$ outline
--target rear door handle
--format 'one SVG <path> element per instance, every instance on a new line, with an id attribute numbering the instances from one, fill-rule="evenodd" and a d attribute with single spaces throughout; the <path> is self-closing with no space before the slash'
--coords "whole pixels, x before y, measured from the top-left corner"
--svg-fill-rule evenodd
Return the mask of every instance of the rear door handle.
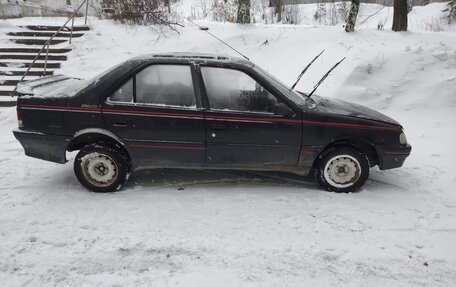
<path id="1" fill-rule="evenodd" d="M 112 124 L 114 125 L 112 126 L 119 127 L 127 127 L 127 123 L 123 122 L 117 122 Z"/>

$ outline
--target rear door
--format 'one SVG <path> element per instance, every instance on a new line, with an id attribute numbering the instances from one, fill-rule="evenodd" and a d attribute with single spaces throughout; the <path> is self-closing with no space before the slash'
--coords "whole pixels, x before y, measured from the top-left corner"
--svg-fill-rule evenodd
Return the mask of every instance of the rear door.
<path id="1" fill-rule="evenodd" d="M 147 67 L 132 76 L 125 82 L 120 84 L 119 88 L 102 103 L 103 114 L 107 128 L 125 141 L 135 158 L 135 162 L 140 166 L 161 166 L 178 164 L 205 163 L 205 134 L 204 117 L 199 96 L 196 92 L 194 82 L 196 78 L 193 67 L 189 65 L 175 65 L 155 64 Z"/>
<path id="2" fill-rule="evenodd" d="M 297 165 L 302 139 L 301 113 L 296 111 L 281 99 L 270 87 L 266 88 L 267 83 L 254 79 L 255 75 L 237 69 L 219 67 L 201 66 L 200 70 L 207 102 L 207 110 L 205 114 L 206 128 L 207 160 L 209 164 L 258 165 L 268 165 L 291 166 Z"/>

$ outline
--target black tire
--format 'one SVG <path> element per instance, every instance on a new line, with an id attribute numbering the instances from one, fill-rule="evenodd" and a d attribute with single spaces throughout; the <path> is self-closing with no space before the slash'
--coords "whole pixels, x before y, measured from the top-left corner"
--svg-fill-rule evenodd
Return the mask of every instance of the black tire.
<path id="1" fill-rule="evenodd" d="M 370 168 L 369 161 L 365 154 L 353 148 L 347 147 L 333 147 L 323 152 L 318 158 L 314 167 L 315 177 L 318 183 L 327 190 L 332 192 L 345 193 L 357 191 L 365 182 L 369 176 Z"/>
<path id="2" fill-rule="evenodd" d="M 77 155 L 74 162 L 74 171 L 79 181 L 84 187 L 93 192 L 112 192 L 120 190 L 123 185 L 127 182 L 130 172 L 130 166 L 128 157 L 123 150 L 111 145 L 100 143 L 93 143 L 82 148 Z"/>

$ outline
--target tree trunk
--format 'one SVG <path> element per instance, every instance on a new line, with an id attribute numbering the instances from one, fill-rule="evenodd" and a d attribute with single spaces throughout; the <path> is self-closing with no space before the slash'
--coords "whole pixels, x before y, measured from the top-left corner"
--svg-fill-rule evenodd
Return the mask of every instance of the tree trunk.
<path id="1" fill-rule="evenodd" d="M 167 5 L 168 13 L 171 13 L 170 2 L 170 0 L 164 0 L 164 3 L 166 7 Z"/>
<path id="2" fill-rule="evenodd" d="M 393 23 L 392 30 L 395 31 L 407 31 L 407 23 L 408 25 L 407 15 L 408 9 L 407 4 L 407 0 L 394 0 L 394 6 Z"/>
<path id="3" fill-rule="evenodd" d="M 360 0 L 352 0 L 351 5 L 351 6 L 347 21 L 345 28 L 345 31 L 348 32 L 353 32 L 355 31 L 355 27 L 357 16 L 359 10 Z"/>
<path id="4" fill-rule="evenodd" d="M 244 24 L 250 23 L 250 0 L 239 0 L 238 10 L 237 15 L 237 23 Z"/>
<path id="5" fill-rule="evenodd" d="M 282 12 L 283 0 L 276 0 L 275 3 L 275 11 L 277 14 L 277 22 L 281 22 L 282 20 Z"/>

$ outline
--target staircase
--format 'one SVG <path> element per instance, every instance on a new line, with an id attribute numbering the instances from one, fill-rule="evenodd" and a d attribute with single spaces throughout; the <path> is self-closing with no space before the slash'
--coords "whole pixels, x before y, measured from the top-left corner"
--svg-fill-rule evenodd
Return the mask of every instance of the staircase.
<path id="1" fill-rule="evenodd" d="M 4 33 L 5 37 L 0 38 L 0 106 L 14 106 L 16 102 L 14 90 L 17 84 L 37 54 L 49 38 L 60 28 L 59 26 L 39 25 L 16 26 L 11 32 L 0 31 L 0 35 Z M 38 77 L 54 75 L 61 66 L 61 63 L 67 60 L 67 54 L 72 50 L 68 47 L 72 31 L 72 41 L 73 41 L 83 36 L 86 31 L 90 30 L 88 26 L 74 26 L 71 32 L 71 27 L 60 32 L 50 41 L 49 52 L 47 58 L 46 73 L 44 71 L 46 56 L 46 51 L 44 50 L 33 65 L 26 77 L 24 81 L 38 78 Z"/>

